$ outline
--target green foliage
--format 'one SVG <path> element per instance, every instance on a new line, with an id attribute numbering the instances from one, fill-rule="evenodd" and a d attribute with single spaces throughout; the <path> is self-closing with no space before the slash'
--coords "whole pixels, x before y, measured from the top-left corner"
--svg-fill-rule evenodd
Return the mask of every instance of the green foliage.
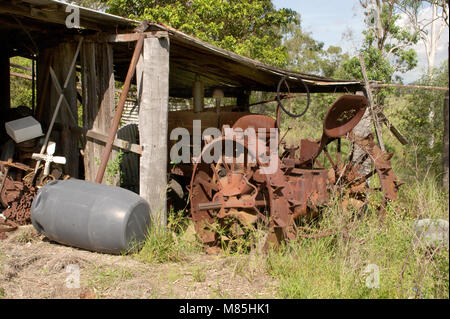
<path id="1" fill-rule="evenodd" d="M 112 160 L 110 160 L 107 164 L 105 172 L 106 172 L 106 178 L 107 182 L 111 185 L 115 185 L 117 176 L 119 176 L 120 184 L 121 180 L 120 164 L 121 164 L 124 152 L 120 149 L 117 153 L 116 157 Z"/>
<path id="2" fill-rule="evenodd" d="M 206 271 L 207 269 L 203 266 L 196 266 L 192 267 L 192 276 L 196 283 L 197 282 L 204 282 L 206 278 Z"/>
<path id="3" fill-rule="evenodd" d="M 150 230 L 149 229 L 147 238 L 141 250 L 136 256 L 139 260 L 150 263 L 179 262 L 186 259 L 185 253 L 177 239 L 173 233 L 152 223 Z"/>
<path id="4" fill-rule="evenodd" d="M 406 150 L 407 161 L 412 165 L 411 170 L 429 170 L 435 175 L 440 174 L 442 170 L 441 163 L 441 158 L 443 150 L 443 128 L 444 124 L 443 117 L 443 108 L 445 92 L 434 90 L 413 90 L 407 97 L 408 105 L 400 115 L 402 119 L 402 131 L 404 131 L 411 144 Z M 448 87 L 448 62 L 445 62 L 440 68 L 436 68 L 431 78 L 425 75 L 418 81 L 417 85 L 424 85 L 444 87 Z"/>
<path id="5" fill-rule="evenodd" d="M 186 260 L 189 253 L 195 252 L 199 252 L 200 244 L 196 241 L 188 241 L 184 235 L 188 226 L 187 220 L 184 215 L 184 211 L 175 212 L 171 210 L 168 214 L 168 223 L 167 227 L 161 227 L 158 221 L 153 219 L 146 239 L 140 251 L 134 255 L 138 259 L 144 262 L 151 263 L 180 262 Z"/>
<path id="6" fill-rule="evenodd" d="M 366 21 L 367 29 L 363 31 L 364 41 L 361 49 L 367 69 L 368 76 L 369 80 L 376 80 L 386 82 L 391 82 L 395 72 L 403 73 L 409 71 L 417 66 L 417 53 L 408 47 L 418 42 L 419 38 L 417 33 L 412 33 L 398 25 L 400 17 L 395 1 L 380 1 L 379 7 L 380 11 L 380 20 L 378 25 L 376 21 Z M 358 57 L 355 57 L 344 63 L 344 70 L 355 79 L 362 79 L 362 75 Z M 366 6 L 366 15 L 370 8 Z"/>
<path id="7" fill-rule="evenodd" d="M 109 185 L 116 186 L 116 184 L 120 184 L 122 181 L 121 173 L 120 169 L 120 165 L 122 161 L 123 155 L 124 154 L 122 150 L 119 150 L 114 158 L 109 160 L 106 166 L 105 172 L 106 174 L 106 181 L 107 181 Z M 95 161 L 97 166 L 100 166 L 101 162 L 99 158 L 95 157 L 94 159 Z M 119 177 L 119 181 L 117 181 L 117 177 Z"/>
<path id="8" fill-rule="evenodd" d="M 136 1 L 128 0 L 108 0 L 107 3 L 109 7 L 108 12 L 140 20 L 146 19 L 151 21 L 164 23 L 179 30 L 220 47 L 254 59 L 273 65 L 282 66 L 286 64 L 287 54 L 285 47 L 281 45 L 282 31 L 291 23 L 297 23 L 295 12 L 289 9 L 275 9 L 270 0 L 232 0 L 228 1 L 216 0 L 187 0 L 167 1 L 145 0 Z"/>
<path id="9" fill-rule="evenodd" d="M 31 108 L 32 100 L 32 84 L 30 80 L 23 78 L 11 76 L 10 84 L 11 86 L 10 90 L 11 94 L 11 107 L 17 107 L 23 105 Z M 26 67 L 31 68 L 31 60 L 26 58 L 18 57 L 12 57 L 10 60 L 11 63 L 20 65 Z M 25 71 L 19 68 L 11 67 L 11 71 L 13 72 L 25 74 L 31 76 L 31 72 Z"/>

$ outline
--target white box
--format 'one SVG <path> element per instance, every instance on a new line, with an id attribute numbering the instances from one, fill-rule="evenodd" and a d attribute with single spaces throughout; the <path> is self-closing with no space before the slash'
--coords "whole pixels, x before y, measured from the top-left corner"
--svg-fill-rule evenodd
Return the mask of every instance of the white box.
<path id="1" fill-rule="evenodd" d="M 31 116 L 27 117 L 5 123 L 6 132 L 16 143 L 20 143 L 43 135 L 41 125 L 38 121 Z"/>

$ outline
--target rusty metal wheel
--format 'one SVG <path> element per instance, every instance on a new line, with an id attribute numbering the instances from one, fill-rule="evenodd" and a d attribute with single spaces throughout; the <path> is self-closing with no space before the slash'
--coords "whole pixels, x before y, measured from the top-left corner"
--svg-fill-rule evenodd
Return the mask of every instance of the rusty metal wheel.
<path id="1" fill-rule="evenodd" d="M 268 226 L 269 221 L 267 209 L 270 201 L 268 191 L 265 185 L 265 180 L 257 178 L 258 163 L 248 163 L 244 160 L 240 161 L 242 157 L 246 158 L 249 150 L 241 143 L 222 137 L 212 141 L 203 148 L 202 155 L 212 150 L 220 144 L 221 154 L 215 158 L 213 163 L 209 164 L 203 163 L 198 163 L 194 165 L 190 188 L 190 195 L 191 215 L 198 238 L 212 251 L 217 247 L 221 247 L 225 244 L 232 245 L 234 241 L 246 240 L 256 228 L 260 229 Z M 225 144 L 231 144 L 236 154 L 231 158 L 227 158 L 224 151 L 226 148 Z"/>

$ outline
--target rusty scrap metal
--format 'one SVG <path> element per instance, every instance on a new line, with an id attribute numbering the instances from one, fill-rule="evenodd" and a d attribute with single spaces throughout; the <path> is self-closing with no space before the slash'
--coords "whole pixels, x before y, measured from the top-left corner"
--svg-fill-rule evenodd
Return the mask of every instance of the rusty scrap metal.
<path id="1" fill-rule="evenodd" d="M 69 176 L 63 176 L 62 172 L 56 168 L 48 175 L 43 174 L 43 165 L 39 166 L 40 173 L 37 179 L 37 185 L 33 187 L 33 180 L 34 172 L 32 168 L 24 163 L 8 161 L 0 161 L 0 171 L 3 175 L 0 190 L 0 207 L 3 205 L 4 209 L 0 217 L 0 239 L 6 239 L 6 232 L 14 231 L 20 225 L 25 225 L 31 223 L 30 213 L 33 200 L 37 193 L 39 187 L 44 185 L 49 182 L 61 178 L 66 180 Z M 16 169 L 16 177 L 23 175 L 17 173 L 21 171 L 27 174 L 18 180 L 14 180 L 10 173 L 10 169 Z"/>
<path id="2" fill-rule="evenodd" d="M 215 164 L 195 163 L 193 169 L 189 190 L 192 219 L 198 236 L 204 244 L 207 251 L 216 252 L 223 242 L 230 242 L 237 236 L 246 236 L 249 230 L 263 226 L 268 230 L 266 245 L 279 243 L 285 240 L 294 240 L 298 237 L 315 238 L 336 234 L 336 230 L 310 234 L 301 224 L 318 215 L 330 202 L 330 193 L 339 192 L 345 196 L 342 206 L 353 206 L 361 210 L 367 199 L 367 194 L 375 190 L 367 186 L 368 179 L 375 174 L 380 178 L 380 189 L 385 199 L 381 208 L 389 201 L 397 198 L 398 187 L 401 183 L 397 180 L 390 163 L 391 154 L 384 153 L 373 141 L 373 136 L 359 137 L 353 134 L 352 130 L 361 119 L 367 106 L 366 97 L 357 95 L 343 95 L 335 101 L 328 111 L 324 120 L 322 137 L 318 140 L 301 140 L 299 146 L 284 146 L 284 151 L 278 159 L 278 168 L 273 174 L 263 174 L 262 169 L 263 165 L 255 155 L 269 151 L 266 137 L 270 136 L 268 129 L 277 127 L 277 121 L 265 115 L 247 115 L 241 118 L 234 124 L 232 128 L 254 128 L 256 132 L 256 151 L 249 148 L 248 139 L 241 140 L 229 139 L 225 135 L 206 144 L 201 155 L 208 153 L 220 142 L 222 150 L 226 149 L 226 144 L 232 144 L 233 149 L 241 149 L 244 155 L 252 155 L 256 162 L 239 161 L 237 153 L 231 162 L 227 160 L 224 151 Z M 362 159 L 353 159 L 353 151 L 345 161 L 341 151 L 342 139 L 359 146 L 365 154 Z M 359 166 L 367 158 L 371 159 L 374 169 L 370 174 L 364 175 L 358 174 Z M 323 153 L 329 162 L 331 168 L 323 168 L 316 158 Z M 328 147 L 332 141 L 337 142 L 335 159 L 331 156 Z M 267 133 L 262 136 L 258 128 L 265 128 Z"/>
<path id="3" fill-rule="evenodd" d="M 4 186 L 0 194 L 0 198 L 2 205 L 7 208 L 3 212 L 3 216 L 9 221 L 13 221 L 18 224 L 21 225 L 29 224 L 31 222 L 30 217 L 30 211 L 32 202 L 37 192 L 37 188 L 32 186 L 29 182 L 14 181 L 10 176 L 7 176 L 5 180 Z"/>

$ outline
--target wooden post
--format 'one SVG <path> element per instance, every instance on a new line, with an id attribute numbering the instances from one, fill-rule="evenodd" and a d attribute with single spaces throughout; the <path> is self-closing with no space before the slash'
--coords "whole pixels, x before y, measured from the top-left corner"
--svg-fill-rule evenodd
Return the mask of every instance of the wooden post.
<path id="1" fill-rule="evenodd" d="M 250 101 L 250 93 L 245 91 L 243 92 L 237 96 L 237 100 L 236 103 L 239 108 L 239 110 L 243 111 L 247 111 L 249 107 Z"/>
<path id="2" fill-rule="evenodd" d="M 142 54 L 137 67 L 137 77 L 139 104 L 139 128 L 140 142 L 142 149 L 142 155 L 140 161 L 140 196 L 149 202 L 152 216 L 154 220 L 162 225 L 166 225 L 167 221 L 167 206 L 166 199 L 167 183 L 168 143 L 167 139 L 168 133 L 168 108 L 169 86 L 169 38 L 149 38 L 144 39 L 144 46 Z"/>
<path id="3" fill-rule="evenodd" d="M 0 52 L 0 112 L 10 108 L 10 65 L 9 54 L 7 49 L 3 48 Z"/>
<path id="4" fill-rule="evenodd" d="M 383 141 L 381 129 L 379 125 L 378 119 L 376 114 L 375 113 L 374 108 L 374 104 L 373 100 L 371 87 L 367 76 L 366 69 L 363 57 L 364 56 L 360 55 L 359 58 L 365 83 L 365 91 L 369 106 L 369 108 L 373 122 L 377 139 L 379 144 L 382 151 L 385 152 L 384 142 Z"/>
<path id="5" fill-rule="evenodd" d="M 50 50 L 43 50 L 37 57 L 37 85 L 36 89 L 37 97 L 37 106 L 35 111 L 35 115 L 38 121 L 42 121 L 45 103 L 48 102 L 49 90 L 50 75 L 49 66 L 51 65 L 52 57 Z"/>
<path id="6" fill-rule="evenodd" d="M 84 42 L 81 53 L 82 75 L 83 122 L 84 129 L 89 130 L 93 130 L 106 134 L 111 126 L 114 114 L 115 98 L 114 92 L 115 88 L 113 66 L 113 51 L 111 45 L 104 43 Z M 94 182 L 99 168 L 99 164 L 106 144 L 87 136 L 84 152 L 85 180 Z M 111 177 L 103 181 L 104 184 L 111 184 L 116 185 L 119 179 L 117 175 L 115 178 Z M 111 154 L 111 160 L 117 156 L 117 152 L 113 150 Z"/>
<path id="7" fill-rule="evenodd" d="M 67 163 L 64 167 L 64 172 L 74 178 L 78 177 L 79 158 L 78 143 L 78 139 L 76 135 L 71 133 L 69 127 L 73 126 L 73 118 L 78 119 L 76 80 L 76 74 L 72 71 L 67 87 L 64 91 L 64 95 L 70 106 L 70 110 L 72 117 L 68 112 L 68 107 L 61 107 L 56 118 L 56 123 L 62 124 L 63 128 L 61 135 L 54 131 L 52 132 L 51 139 L 57 143 L 57 154 L 62 154 L 67 158 Z M 44 51 L 41 67 L 50 59 L 50 64 L 53 68 L 57 76 L 59 83 L 64 83 L 71 67 L 72 60 L 76 52 L 76 43 L 64 42 L 55 47 Z M 45 101 L 39 101 L 45 106 L 42 110 L 42 120 L 43 124 L 49 124 L 57 105 L 60 95 L 55 88 L 55 85 L 50 84 L 51 78 L 47 85 L 48 95 L 41 91 L 41 99 L 45 97 Z M 49 71 L 44 69 L 45 71 L 39 73 L 41 78 L 39 82 L 43 85 L 43 75 Z"/>

